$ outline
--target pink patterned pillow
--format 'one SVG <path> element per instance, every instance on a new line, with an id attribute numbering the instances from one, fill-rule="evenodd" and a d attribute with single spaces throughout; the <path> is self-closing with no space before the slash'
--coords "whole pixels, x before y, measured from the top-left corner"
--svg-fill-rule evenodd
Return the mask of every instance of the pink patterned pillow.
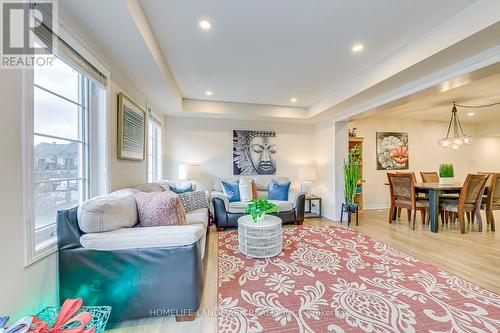
<path id="1" fill-rule="evenodd" d="M 139 216 L 139 222 L 141 226 L 146 227 L 178 225 L 186 224 L 186 217 L 184 209 L 179 198 L 175 193 L 166 191 L 167 192 L 150 192 L 152 193 L 141 192 L 137 193 L 135 198 L 137 204 Z"/>

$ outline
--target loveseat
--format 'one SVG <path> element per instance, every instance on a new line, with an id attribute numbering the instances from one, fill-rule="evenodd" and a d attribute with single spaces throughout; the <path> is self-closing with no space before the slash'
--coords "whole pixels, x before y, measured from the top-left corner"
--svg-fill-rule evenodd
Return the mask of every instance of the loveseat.
<path id="1" fill-rule="evenodd" d="M 268 176 L 260 175 L 258 176 L 237 176 L 223 179 L 219 179 L 214 182 L 213 190 L 211 194 L 211 200 L 214 212 L 214 221 L 219 232 L 226 228 L 239 226 L 237 222 L 238 218 L 244 215 L 244 212 L 249 202 L 230 202 L 228 198 L 224 193 L 221 181 L 232 183 L 244 177 L 251 179 L 255 183 L 257 191 L 257 198 L 267 198 L 269 187 L 271 180 L 281 184 L 289 181 L 287 177 Z M 278 205 L 280 213 L 272 214 L 280 217 L 284 223 L 294 223 L 300 225 L 304 222 L 305 198 L 305 193 L 291 185 L 288 194 L 288 200 L 268 200 Z"/>
<path id="2" fill-rule="evenodd" d="M 177 320 L 192 320 L 200 304 L 204 271 L 203 266 L 209 217 L 208 207 L 186 212 L 186 225 L 140 228 L 137 223 L 137 209 L 135 205 L 135 195 L 138 189 L 126 189 L 93 199 L 81 206 L 57 212 L 57 233 L 59 252 L 59 291 L 61 304 L 67 298 L 82 298 L 85 305 L 107 305 L 112 307 L 110 323 L 126 320 L 164 315 L 175 315 Z M 148 184 L 138 188 L 144 191 L 156 191 L 165 189 L 157 184 Z"/>

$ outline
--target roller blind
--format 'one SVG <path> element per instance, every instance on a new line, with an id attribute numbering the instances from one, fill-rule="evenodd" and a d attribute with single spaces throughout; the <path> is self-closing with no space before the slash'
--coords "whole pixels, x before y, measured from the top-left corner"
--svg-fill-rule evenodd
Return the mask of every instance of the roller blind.
<path id="1" fill-rule="evenodd" d="M 81 73 L 90 78 L 103 87 L 107 87 L 107 77 L 103 74 L 82 56 L 67 43 L 52 31 L 45 25 L 39 21 L 36 22 L 40 23 L 33 29 L 35 34 L 45 45 L 50 46 L 59 52 L 64 60 L 71 66 Z"/>

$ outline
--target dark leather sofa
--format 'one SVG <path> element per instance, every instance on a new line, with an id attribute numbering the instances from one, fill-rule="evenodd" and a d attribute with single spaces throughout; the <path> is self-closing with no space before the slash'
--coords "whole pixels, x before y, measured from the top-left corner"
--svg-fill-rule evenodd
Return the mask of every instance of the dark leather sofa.
<path id="1" fill-rule="evenodd" d="M 80 230 L 77 219 L 77 208 L 57 212 L 57 233 L 59 252 L 59 296 L 61 303 L 66 299 L 81 297 L 87 306 L 107 305 L 112 307 L 110 324 L 126 320 L 156 316 L 175 315 L 178 321 L 193 320 L 201 299 L 204 272 L 200 249 L 205 242 L 200 240 L 194 244 L 161 248 L 141 248 L 121 250 L 103 251 L 85 249 L 80 242 L 80 238 L 84 233 Z"/>
<path id="2" fill-rule="evenodd" d="M 233 203 L 229 203 L 227 198 L 222 192 L 222 190 L 219 179 L 214 184 L 214 188 L 211 197 L 214 213 L 214 221 L 218 231 L 238 226 L 238 218 L 244 215 L 243 211 L 244 204 L 240 203 L 234 203 L 237 207 L 233 207 Z M 302 224 L 304 220 L 305 204 L 305 193 L 298 191 L 289 190 L 289 202 L 277 203 L 283 206 L 278 214 L 272 214 L 281 218 L 284 223 L 294 223 L 298 225 Z M 257 188 L 257 192 L 260 197 L 267 197 L 267 190 L 269 187 L 269 182 L 273 179 L 280 183 L 289 180 L 285 177 L 265 176 L 253 176 L 252 179 L 256 182 Z M 234 181 L 237 177 L 225 179 L 230 182 Z"/>

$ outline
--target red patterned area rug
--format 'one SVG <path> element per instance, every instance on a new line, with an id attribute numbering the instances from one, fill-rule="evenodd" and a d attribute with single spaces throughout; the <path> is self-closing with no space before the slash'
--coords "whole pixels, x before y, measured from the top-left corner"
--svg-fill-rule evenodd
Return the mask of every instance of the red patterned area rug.
<path id="1" fill-rule="evenodd" d="M 429 264 L 418 260 L 379 241 L 344 227 L 333 225 L 324 227 L 284 227 L 283 253 L 275 258 L 257 260 L 245 257 L 238 250 L 237 231 L 218 233 L 218 332 L 438 332 L 500 332 L 500 296 Z"/>

